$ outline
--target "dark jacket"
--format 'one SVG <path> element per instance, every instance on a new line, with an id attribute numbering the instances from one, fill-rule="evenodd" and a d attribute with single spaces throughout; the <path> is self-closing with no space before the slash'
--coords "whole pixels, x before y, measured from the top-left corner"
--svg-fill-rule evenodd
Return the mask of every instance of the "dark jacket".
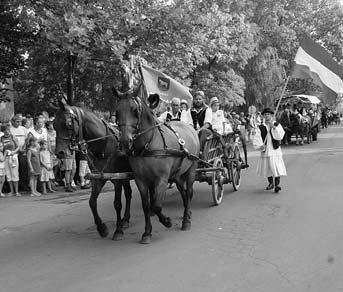
<path id="1" fill-rule="evenodd" d="M 201 129 L 202 126 L 203 128 L 206 113 L 207 107 L 205 106 L 198 112 L 193 109 L 191 110 L 191 114 L 193 122 L 193 125 L 196 130 L 197 128 L 197 123 Z"/>
<path id="2" fill-rule="evenodd" d="M 265 125 L 259 125 L 259 128 L 261 132 L 261 135 L 262 139 L 266 145 L 266 141 L 267 129 Z M 270 132 L 272 140 L 273 147 L 275 150 L 279 148 L 280 144 L 280 141 L 274 139 L 270 128 Z M 277 123 L 275 123 L 275 126 L 277 126 Z"/>

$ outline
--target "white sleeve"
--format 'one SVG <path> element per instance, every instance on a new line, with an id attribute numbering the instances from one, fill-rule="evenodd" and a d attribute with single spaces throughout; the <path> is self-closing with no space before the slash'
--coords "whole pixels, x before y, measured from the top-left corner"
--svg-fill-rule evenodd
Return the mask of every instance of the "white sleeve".
<path id="1" fill-rule="evenodd" d="M 191 125 L 193 126 L 193 121 L 191 115 L 190 110 L 183 110 L 181 113 L 180 121 L 181 119 L 181 121 Z"/>
<path id="2" fill-rule="evenodd" d="M 211 124 L 212 122 L 212 112 L 211 108 L 207 108 L 205 114 L 204 124 L 207 123 Z"/>
<path id="3" fill-rule="evenodd" d="M 260 130 L 257 126 L 256 131 L 254 136 L 253 134 L 253 138 L 252 143 L 255 150 L 258 150 L 262 145 L 263 147 L 264 143 L 262 139 Z"/>
<path id="4" fill-rule="evenodd" d="M 271 131 L 271 132 L 274 139 L 277 140 L 282 140 L 284 136 L 285 132 L 282 126 L 281 125 L 280 123 L 275 129 L 273 127 Z"/>
<path id="5" fill-rule="evenodd" d="M 158 120 L 163 123 L 166 121 L 167 113 L 168 112 L 163 112 L 160 116 L 159 118 L 158 116 Z"/>

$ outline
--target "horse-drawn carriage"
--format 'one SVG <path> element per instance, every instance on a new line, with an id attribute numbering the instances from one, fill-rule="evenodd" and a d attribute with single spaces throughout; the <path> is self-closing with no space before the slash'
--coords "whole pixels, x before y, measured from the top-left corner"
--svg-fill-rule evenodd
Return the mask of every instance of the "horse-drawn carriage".
<path id="1" fill-rule="evenodd" d="M 279 106 L 284 107 L 290 106 L 293 111 L 294 107 L 297 110 L 290 113 L 290 119 L 288 123 L 283 119 L 281 119 L 282 113 L 279 117 L 281 122 L 288 132 L 289 138 L 293 135 L 296 135 L 296 144 L 298 141 L 298 135 L 302 138 L 304 135 L 308 144 L 312 142 L 317 140 L 317 135 L 320 129 L 320 113 L 317 107 L 320 101 L 316 96 L 306 95 L 290 95 L 292 96 L 284 97 L 281 101 Z"/>
<path id="2" fill-rule="evenodd" d="M 104 121 L 98 118 L 92 113 L 80 108 L 67 105 L 65 101 L 60 101 L 60 110 L 56 112 L 54 124 L 57 133 L 56 138 L 56 152 L 61 155 L 72 145 L 86 145 L 88 149 L 88 157 L 93 173 L 88 176 L 92 179 L 92 192 L 89 202 L 99 234 L 103 237 L 107 236 L 108 231 L 97 212 L 97 199 L 102 188 L 107 180 L 111 180 L 115 186 L 115 200 L 114 205 L 117 216 L 116 229 L 112 238 L 118 240 L 122 239 L 124 227 L 128 225 L 130 214 L 131 190 L 129 181 L 134 179 L 140 194 L 145 220 L 145 231 L 142 236 L 141 243 L 150 243 L 152 228 L 150 216 L 154 214 L 164 226 L 168 228 L 172 226 L 171 219 L 163 214 L 162 207 L 163 198 L 169 182 L 174 182 L 183 200 L 184 210 L 181 230 L 189 230 L 191 226 L 191 214 L 190 205 L 193 195 L 193 185 L 196 180 L 200 182 L 207 181 L 212 187 L 212 195 L 215 205 L 220 204 L 223 196 L 224 184 L 231 182 L 235 191 L 240 186 L 240 172 L 242 164 L 240 154 L 239 133 L 233 133 L 222 137 L 215 134 L 206 141 L 200 160 L 200 144 L 198 134 L 192 126 L 186 123 L 174 121 L 170 124 L 160 123 L 153 113 L 160 101 L 159 94 L 150 94 L 147 99 L 139 94 L 142 81 L 135 89 L 131 88 L 129 78 L 130 74 L 123 74 L 122 93 L 113 88 L 114 96 L 116 100 L 116 110 L 118 130 L 114 130 Z M 124 218 L 121 217 L 121 190 L 123 186 L 125 191 L 126 203 Z"/>
<path id="3" fill-rule="evenodd" d="M 108 236 L 108 229 L 99 216 L 97 209 L 97 199 L 103 186 L 108 179 L 115 184 L 115 200 L 114 205 L 117 215 L 116 229 L 112 239 L 119 240 L 123 238 L 123 230 L 128 224 L 130 216 L 131 189 L 129 182 L 134 178 L 141 194 L 143 208 L 146 221 L 146 230 L 142 237 L 141 243 L 149 243 L 151 235 L 150 215 L 154 213 L 158 216 L 160 222 L 168 228 L 172 226 L 170 218 L 163 215 L 161 202 L 168 180 L 175 182 L 183 200 L 185 209 L 182 230 L 189 230 L 191 215 L 189 205 L 193 195 L 193 181 L 206 182 L 212 186 L 212 197 L 216 206 L 222 202 L 224 190 L 224 184 L 232 183 L 234 191 L 239 189 L 242 164 L 240 145 L 240 135 L 234 132 L 221 137 L 215 133 L 207 139 L 204 148 L 202 159 L 199 158 L 199 142 L 197 134 L 193 128 L 185 123 L 177 122 L 170 126 L 156 122 L 156 120 L 151 118 L 151 111 L 145 103 L 136 97 L 130 97 L 122 100 L 131 103 L 125 116 L 129 113 L 134 117 L 135 123 L 121 122 L 122 131 L 126 127 L 134 132 L 129 141 L 136 141 L 142 137 L 143 152 L 140 151 L 128 156 L 122 156 L 119 142 L 123 142 L 123 133 L 119 136 L 118 130 L 114 130 L 104 121 L 88 111 L 65 103 L 60 103 L 60 110 L 56 112 L 54 124 L 57 134 L 57 145 L 56 152 L 61 155 L 71 144 L 87 146 L 88 159 L 92 172 L 89 176 L 92 180 L 92 190 L 89 202 L 99 234 L 103 237 Z M 126 201 L 124 217 L 121 217 L 122 204 L 121 199 L 121 190 L 124 186 Z M 147 114 L 152 123 L 145 130 L 142 125 L 145 121 Z M 143 178 L 136 176 L 140 168 L 143 168 Z M 144 168 L 151 164 L 150 171 Z M 157 144 L 157 150 L 152 149 Z M 182 128 L 187 130 L 182 133 Z"/>

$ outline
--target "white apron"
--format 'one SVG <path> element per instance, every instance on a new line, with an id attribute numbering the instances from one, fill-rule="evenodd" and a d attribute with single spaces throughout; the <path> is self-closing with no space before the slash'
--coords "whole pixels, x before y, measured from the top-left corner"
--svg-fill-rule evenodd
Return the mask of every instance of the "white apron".
<path id="1" fill-rule="evenodd" d="M 283 160 L 281 148 L 279 146 L 277 150 L 273 148 L 272 139 L 270 134 L 270 130 L 269 126 L 265 125 L 267 129 L 266 144 L 266 150 L 261 152 L 257 167 L 257 173 L 258 175 L 266 178 L 271 176 L 275 177 L 282 176 L 286 176 L 287 174 L 285 165 Z M 256 150 L 264 144 L 262 140 L 260 129 L 257 126 L 256 132 L 253 138 L 253 145 Z M 280 123 L 276 128 L 271 130 L 274 139 L 281 141 L 285 133 Z"/>

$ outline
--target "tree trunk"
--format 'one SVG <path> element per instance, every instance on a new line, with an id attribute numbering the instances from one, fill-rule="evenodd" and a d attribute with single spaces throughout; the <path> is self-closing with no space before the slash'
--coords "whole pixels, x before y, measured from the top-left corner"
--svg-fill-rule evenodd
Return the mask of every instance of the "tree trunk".
<path id="1" fill-rule="evenodd" d="M 68 57 L 67 61 L 68 63 L 67 90 L 67 103 L 72 106 L 75 99 L 75 83 L 74 85 L 75 76 L 76 64 L 77 56 L 72 54 L 70 51 Z"/>

